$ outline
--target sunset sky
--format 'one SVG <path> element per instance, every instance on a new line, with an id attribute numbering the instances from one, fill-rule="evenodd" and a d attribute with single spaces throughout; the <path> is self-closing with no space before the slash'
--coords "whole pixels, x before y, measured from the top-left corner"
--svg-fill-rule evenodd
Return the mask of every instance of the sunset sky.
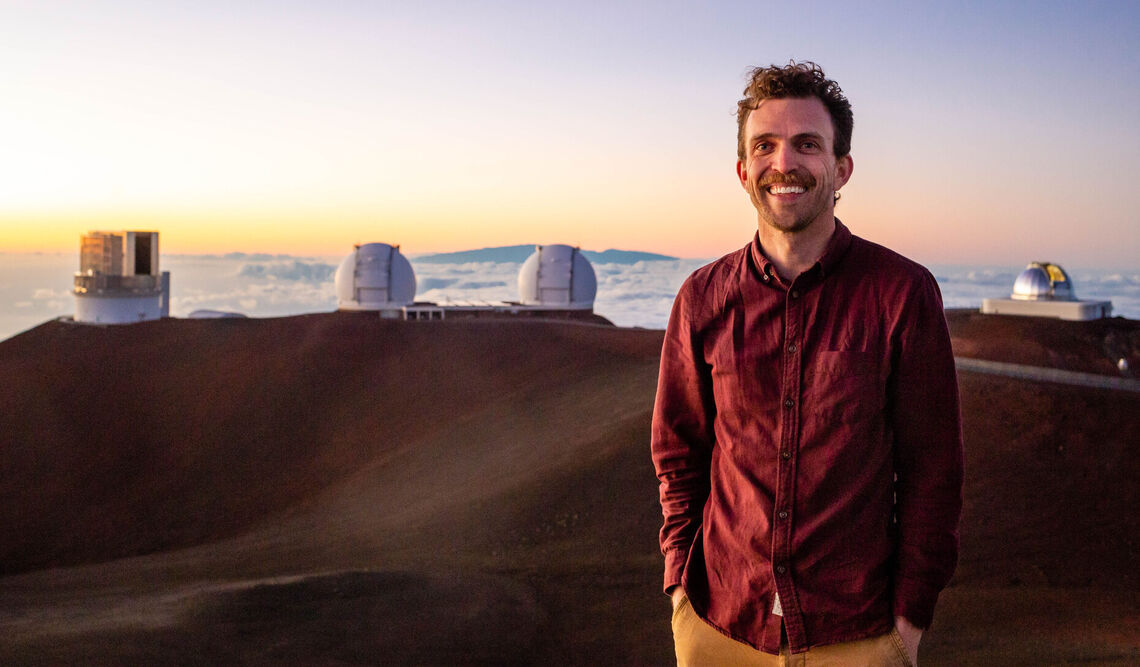
<path id="1" fill-rule="evenodd" d="M 38 2 L 0 1 L 0 252 L 77 252 L 79 234 L 89 229 L 158 229 L 164 253 L 260 252 L 336 256 L 358 242 L 389 241 L 411 254 L 533 242 L 644 250 L 688 257 L 717 257 L 749 240 L 756 216 L 735 178 L 735 110 L 749 66 L 814 59 L 841 84 L 855 108 L 854 175 L 836 212 L 855 232 L 927 263 L 1023 264 L 1033 258 L 1087 266 L 1135 267 L 1140 256 L 1140 40 L 1140 2 L 794 2 L 585 2 Z"/>

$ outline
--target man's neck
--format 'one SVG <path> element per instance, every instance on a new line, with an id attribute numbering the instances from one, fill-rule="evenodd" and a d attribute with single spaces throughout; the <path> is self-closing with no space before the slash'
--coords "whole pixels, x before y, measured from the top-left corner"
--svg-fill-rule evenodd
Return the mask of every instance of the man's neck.
<path id="1" fill-rule="evenodd" d="M 835 229 L 834 216 L 827 220 L 820 220 L 797 232 L 787 232 L 776 229 L 761 221 L 759 225 L 759 238 L 764 254 L 775 267 L 781 277 L 788 281 L 792 281 L 802 273 L 812 267 L 822 256 Z"/>

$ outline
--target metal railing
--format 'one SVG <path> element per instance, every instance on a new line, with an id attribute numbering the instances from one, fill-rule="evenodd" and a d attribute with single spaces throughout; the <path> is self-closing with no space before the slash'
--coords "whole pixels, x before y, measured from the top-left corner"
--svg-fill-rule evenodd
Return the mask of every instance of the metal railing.
<path id="1" fill-rule="evenodd" d="M 1079 386 L 1135 392 L 1140 392 L 1140 380 L 1050 368 L 1000 362 L 961 357 L 955 357 L 956 368 L 960 371 L 979 372 L 1023 379 Z"/>

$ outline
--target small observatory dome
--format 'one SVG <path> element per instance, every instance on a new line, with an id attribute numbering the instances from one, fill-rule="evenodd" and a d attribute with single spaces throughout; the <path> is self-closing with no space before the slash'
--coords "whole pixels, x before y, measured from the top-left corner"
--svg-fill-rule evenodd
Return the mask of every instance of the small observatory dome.
<path id="1" fill-rule="evenodd" d="M 248 317 L 244 314 L 239 312 L 225 311 L 210 309 L 198 309 L 189 313 L 187 319 L 244 319 Z"/>
<path id="2" fill-rule="evenodd" d="M 341 262 L 335 274 L 335 289 L 338 301 L 338 308 L 342 310 L 369 310 L 376 311 L 397 310 L 413 302 L 416 290 L 416 284 L 414 272 L 409 262 L 399 251 L 399 247 L 381 243 L 369 243 L 354 246 L 354 251 Z"/>
<path id="3" fill-rule="evenodd" d="M 1031 262 L 1026 269 L 1022 271 L 1015 281 L 1011 298 L 1017 300 L 1054 300 L 1067 301 L 1076 299 L 1072 284 L 1067 274 L 1059 265 L 1045 262 Z"/>
<path id="4" fill-rule="evenodd" d="M 579 249 L 568 245 L 537 245 L 535 252 L 528 257 L 521 267 L 518 278 L 520 301 L 525 305 L 575 309 L 592 309 L 597 289 L 597 280 L 593 269 L 588 259 L 582 255 Z"/>

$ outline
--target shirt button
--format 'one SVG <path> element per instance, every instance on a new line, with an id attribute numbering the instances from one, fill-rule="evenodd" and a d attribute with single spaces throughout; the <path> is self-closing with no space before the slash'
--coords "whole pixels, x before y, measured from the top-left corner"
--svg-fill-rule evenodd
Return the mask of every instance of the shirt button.
<path id="1" fill-rule="evenodd" d="M 775 569 L 778 574 L 784 574 L 786 571 L 786 567 L 783 565 L 778 565 Z"/>
<path id="2" fill-rule="evenodd" d="M 790 451 L 786 450 L 785 450 L 781 452 L 781 457 L 786 460 L 790 459 L 791 455 Z"/>
<path id="3" fill-rule="evenodd" d="M 793 353 L 796 351 L 797 347 L 798 346 L 794 343 L 790 343 L 788 346 L 788 350 Z"/>
<path id="4" fill-rule="evenodd" d="M 791 296 L 793 299 L 798 298 L 799 294 L 798 290 L 794 290 L 791 292 Z"/>
<path id="5" fill-rule="evenodd" d="M 788 516 L 788 512 L 786 511 L 780 511 L 777 515 L 779 519 L 786 519 Z"/>
<path id="6" fill-rule="evenodd" d="M 770 281 L 768 280 L 770 279 L 768 274 L 766 273 L 764 273 L 762 277 L 762 280 L 766 282 Z"/>
<path id="7" fill-rule="evenodd" d="M 791 398 L 787 398 L 784 403 L 784 404 L 786 408 L 790 408 L 794 407 L 795 401 Z"/>

